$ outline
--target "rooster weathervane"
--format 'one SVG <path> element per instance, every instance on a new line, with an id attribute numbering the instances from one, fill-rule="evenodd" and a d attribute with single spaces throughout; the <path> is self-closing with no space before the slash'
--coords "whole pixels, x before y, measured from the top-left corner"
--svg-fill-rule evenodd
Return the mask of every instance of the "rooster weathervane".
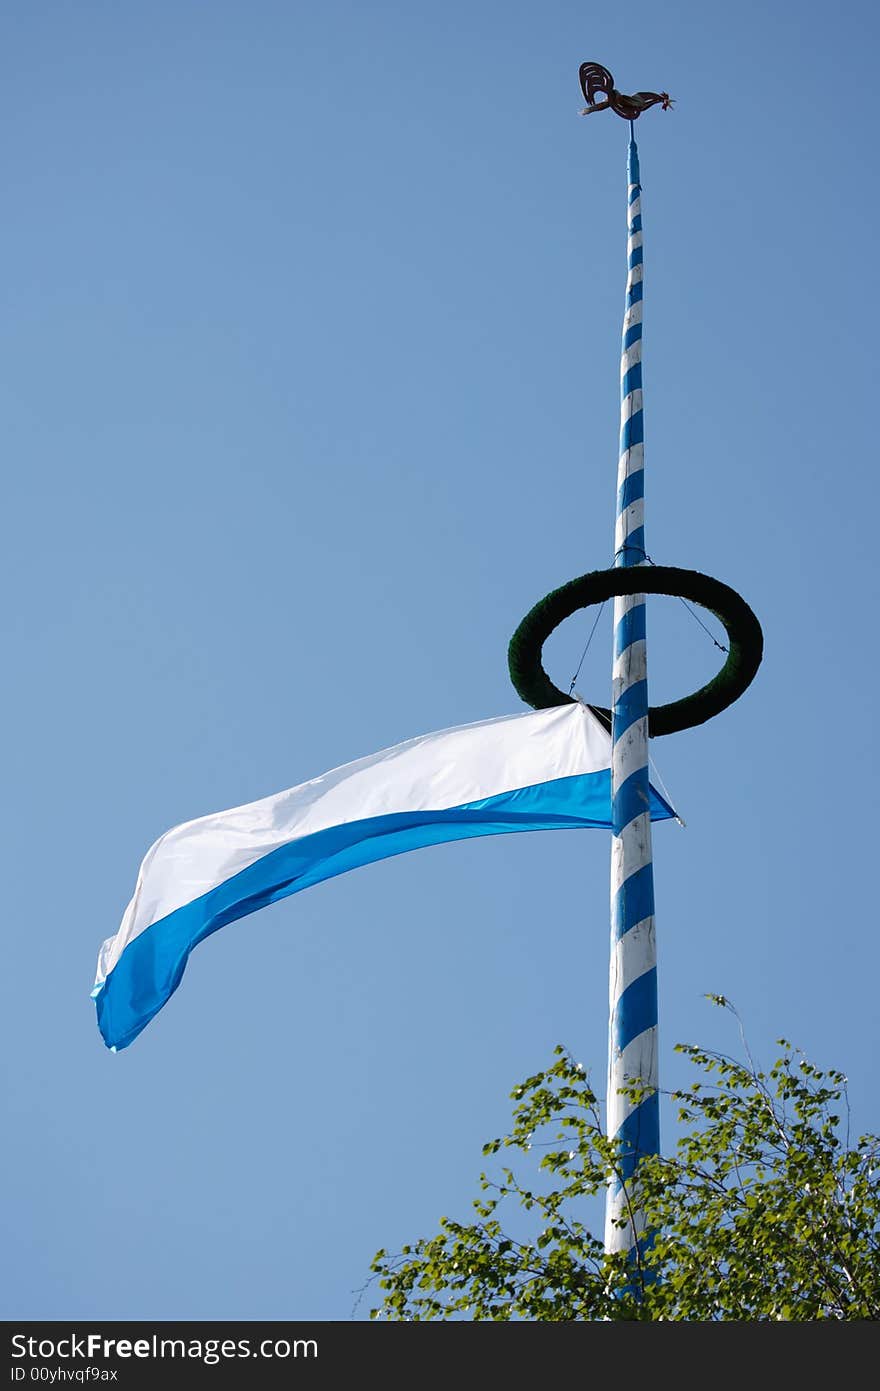
<path id="1" fill-rule="evenodd" d="M 630 95 L 623 94 L 615 88 L 612 74 L 603 65 L 593 62 L 585 62 L 580 65 L 579 74 L 580 83 L 587 105 L 580 113 L 584 115 L 610 108 L 621 117 L 632 122 L 644 111 L 657 104 L 661 104 L 664 111 L 674 105 L 669 94 L 643 91 Z M 601 93 L 606 94 L 606 100 L 597 102 L 594 98 Z"/>

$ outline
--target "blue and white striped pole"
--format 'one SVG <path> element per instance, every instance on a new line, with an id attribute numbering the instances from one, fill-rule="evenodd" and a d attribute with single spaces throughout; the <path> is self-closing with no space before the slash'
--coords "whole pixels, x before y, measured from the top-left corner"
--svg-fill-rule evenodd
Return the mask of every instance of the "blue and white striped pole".
<path id="1" fill-rule="evenodd" d="M 619 1136 L 623 1143 L 622 1183 L 613 1181 L 607 1194 L 605 1244 L 607 1251 L 630 1251 L 644 1230 L 632 1181 L 640 1155 L 659 1153 L 657 1030 L 658 1017 L 653 875 L 649 802 L 649 766 L 645 594 L 615 598 L 612 733 L 612 802 L 610 1021 L 607 1126 L 609 1137 Z M 631 125 L 628 159 L 628 273 L 621 362 L 621 420 L 615 558 L 618 567 L 645 563 L 644 502 L 644 441 L 642 395 L 642 228 L 638 153 Z M 636 1106 L 619 1094 L 620 1087 L 634 1078 L 650 1090 Z M 625 1226 L 614 1224 L 625 1216 Z"/>

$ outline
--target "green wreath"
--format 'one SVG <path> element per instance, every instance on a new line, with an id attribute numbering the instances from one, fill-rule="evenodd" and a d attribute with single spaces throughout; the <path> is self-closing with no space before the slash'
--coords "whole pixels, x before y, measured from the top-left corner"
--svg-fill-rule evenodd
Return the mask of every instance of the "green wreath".
<path id="1" fill-rule="evenodd" d="M 649 734 L 653 737 L 673 733 L 705 722 L 733 703 L 750 686 L 763 656 L 763 631 L 753 611 L 736 591 L 716 579 L 699 572 L 667 566 L 640 565 L 590 572 L 564 585 L 544 597 L 523 619 L 509 643 L 508 658 L 511 680 L 522 700 L 537 710 L 574 702 L 574 697 L 561 691 L 551 680 L 541 664 L 542 645 L 561 622 L 576 611 L 620 595 L 659 593 L 688 599 L 713 613 L 724 626 L 730 643 L 726 662 L 714 679 L 690 695 L 676 701 L 649 709 Z M 610 729 L 612 713 L 604 707 L 590 707 Z"/>

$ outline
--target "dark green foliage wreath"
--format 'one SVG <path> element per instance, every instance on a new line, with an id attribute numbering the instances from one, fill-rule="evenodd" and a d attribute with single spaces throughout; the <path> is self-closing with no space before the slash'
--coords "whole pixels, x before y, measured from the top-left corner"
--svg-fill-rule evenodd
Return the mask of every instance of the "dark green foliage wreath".
<path id="1" fill-rule="evenodd" d="M 757 672 L 763 653 L 763 633 L 754 612 L 736 591 L 716 579 L 699 572 L 669 566 L 642 565 L 589 572 L 553 591 L 536 604 L 521 622 L 509 644 L 508 658 L 511 680 L 522 700 L 537 710 L 573 702 L 574 697 L 561 691 L 545 672 L 541 660 L 542 647 L 552 631 L 572 613 L 616 596 L 638 593 L 657 593 L 678 596 L 706 608 L 718 618 L 728 634 L 729 650 L 725 664 L 713 680 L 689 696 L 649 710 L 649 734 L 653 737 L 673 733 L 705 722 L 734 702 L 747 688 Z M 611 713 L 607 708 L 590 706 L 610 729 Z"/>

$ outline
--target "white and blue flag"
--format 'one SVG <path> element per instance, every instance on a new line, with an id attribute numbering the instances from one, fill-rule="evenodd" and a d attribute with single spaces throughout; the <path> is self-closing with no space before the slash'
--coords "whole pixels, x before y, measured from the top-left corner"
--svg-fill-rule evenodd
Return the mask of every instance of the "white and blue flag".
<path id="1" fill-rule="evenodd" d="M 94 992 L 99 1027 L 106 1044 L 114 1051 L 128 1046 L 178 988 L 192 948 L 216 930 L 286 896 L 351 869 L 418 848 L 468 837 L 532 830 L 612 826 L 610 734 L 586 705 L 574 703 L 546 710 L 488 720 L 424 735 L 338 768 L 288 790 L 236 808 L 191 820 L 164 833 L 147 852 L 118 932 L 101 947 Z M 672 807 L 651 787 L 651 819 L 674 817 Z"/>

